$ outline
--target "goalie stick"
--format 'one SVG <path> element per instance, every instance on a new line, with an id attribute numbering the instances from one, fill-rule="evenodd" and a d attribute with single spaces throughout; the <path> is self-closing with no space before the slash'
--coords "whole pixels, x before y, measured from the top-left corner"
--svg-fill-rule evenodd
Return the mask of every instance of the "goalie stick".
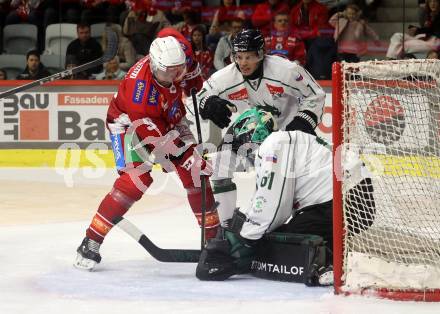
<path id="1" fill-rule="evenodd" d="M 200 250 L 182 249 L 163 249 L 157 246 L 144 234 L 136 226 L 126 219 L 122 217 L 116 217 L 113 221 L 117 226 L 128 234 L 134 239 L 153 257 L 159 261 L 164 262 L 191 263 L 198 263 L 201 252 Z"/>
<path id="2" fill-rule="evenodd" d="M 71 69 L 64 70 L 60 72 L 38 80 L 16 87 L 0 93 L 0 99 L 4 98 L 19 92 L 41 85 L 70 76 L 100 65 L 113 59 L 116 54 L 118 50 L 118 39 L 117 35 L 114 31 L 107 29 L 106 31 L 108 40 L 106 49 L 102 57 Z"/>

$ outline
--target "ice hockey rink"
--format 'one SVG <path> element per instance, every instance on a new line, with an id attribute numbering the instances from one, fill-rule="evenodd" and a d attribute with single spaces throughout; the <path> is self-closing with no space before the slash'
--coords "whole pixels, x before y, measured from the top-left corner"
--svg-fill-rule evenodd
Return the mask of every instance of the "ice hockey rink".
<path id="1" fill-rule="evenodd" d="M 118 228 L 111 231 L 101 249 L 103 259 L 94 272 L 79 271 L 72 264 L 86 228 L 102 197 L 108 192 L 116 174 L 112 169 L 91 170 L 87 169 L 21 168 L 1 168 L 0 173 L 0 260 L 2 270 L 0 274 L 0 314 L 30 313 L 34 314 L 43 313 L 159 313 L 163 314 L 174 313 L 311 313 L 315 314 L 374 313 L 440 313 L 440 303 L 402 302 L 355 296 L 346 297 L 334 295 L 332 287 L 320 288 L 309 288 L 301 284 L 269 281 L 248 276 L 241 276 L 222 282 L 202 282 L 195 278 L 195 264 L 160 263 L 151 257 L 140 245 Z M 133 207 L 126 217 L 135 224 L 158 245 L 165 248 L 198 248 L 200 240 L 199 230 L 184 196 L 184 192 L 172 174 L 167 175 L 155 173 L 156 180 L 147 195 Z M 252 175 L 245 175 L 239 178 L 239 204 L 246 202 L 252 191 Z"/>

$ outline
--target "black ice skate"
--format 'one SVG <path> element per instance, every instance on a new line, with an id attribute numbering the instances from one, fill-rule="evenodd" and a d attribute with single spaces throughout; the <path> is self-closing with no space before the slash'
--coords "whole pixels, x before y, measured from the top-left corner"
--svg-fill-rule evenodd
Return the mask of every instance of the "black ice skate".
<path id="1" fill-rule="evenodd" d="M 80 269 L 89 270 L 90 272 L 94 268 L 97 263 L 100 263 L 101 259 L 101 255 L 99 253 L 100 243 L 97 242 L 87 237 L 85 237 L 80 245 L 77 250 L 77 257 L 75 261 L 74 266 Z"/>

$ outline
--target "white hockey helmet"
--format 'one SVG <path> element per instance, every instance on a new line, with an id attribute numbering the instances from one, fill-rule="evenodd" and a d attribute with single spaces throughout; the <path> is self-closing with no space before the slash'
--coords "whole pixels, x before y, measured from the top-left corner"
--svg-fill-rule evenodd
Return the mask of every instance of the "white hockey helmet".
<path id="1" fill-rule="evenodd" d="M 151 44 L 149 53 L 150 59 L 150 65 L 153 75 L 160 81 L 170 83 L 182 80 L 186 72 L 186 56 L 178 40 L 171 36 L 166 36 L 168 37 L 156 38 Z"/>

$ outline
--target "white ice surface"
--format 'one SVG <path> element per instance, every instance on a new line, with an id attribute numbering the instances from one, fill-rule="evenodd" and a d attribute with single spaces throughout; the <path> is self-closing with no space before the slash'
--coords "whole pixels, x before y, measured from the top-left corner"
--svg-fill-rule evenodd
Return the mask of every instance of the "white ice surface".
<path id="1" fill-rule="evenodd" d="M 351 313 L 386 314 L 440 313 L 440 303 L 400 302 L 363 297 L 346 297 L 333 295 L 332 288 L 309 288 L 301 284 L 274 282 L 255 278 L 251 276 L 238 276 L 224 282 L 201 282 L 194 277 L 195 264 L 171 264 L 161 263 L 153 259 L 134 240 L 117 228 L 108 235 L 101 251 L 103 259 L 94 272 L 79 271 L 72 266 L 77 248 L 91 219 L 91 214 L 78 219 L 69 219 L 62 215 L 58 222 L 43 223 L 32 207 L 32 191 L 23 191 L 22 198 L 15 201 L 2 194 L 11 178 L 36 186 L 43 182 L 58 182 L 58 187 L 64 186 L 64 180 L 51 169 L 0 169 L 0 212 L 11 211 L 11 203 L 19 209 L 21 203 L 28 209 L 28 215 L 35 215 L 35 223 L 20 223 L 0 220 L 0 314 L 19 313 L 61 313 L 68 314 L 91 313 L 158 313 L 162 314 L 175 313 L 266 313 L 338 314 Z M 159 246 L 170 248 L 199 248 L 199 233 L 185 198 L 178 196 L 180 205 L 154 210 L 129 212 L 126 217 L 135 224 Z M 110 186 L 115 175 L 109 171 L 101 180 L 84 178 L 79 171 L 73 181 L 74 187 L 62 189 L 66 197 L 76 189 L 85 186 L 89 189 Z M 97 206 L 100 200 L 79 199 L 66 207 L 60 202 L 58 211 L 53 212 L 54 217 L 64 210 L 73 211 L 83 208 Z M 174 181 L 166 181 L 158 191 L 165 198 L 174 193 L 183 196 L 183 191 L 176 186 Z M 58 202 L 58 198 L 48 192 L 41 197 Z M 249 197 L 250 191 L 242 191 L 240 202 Z M 144 202 L 140 206 L 155 206 Z"/>

